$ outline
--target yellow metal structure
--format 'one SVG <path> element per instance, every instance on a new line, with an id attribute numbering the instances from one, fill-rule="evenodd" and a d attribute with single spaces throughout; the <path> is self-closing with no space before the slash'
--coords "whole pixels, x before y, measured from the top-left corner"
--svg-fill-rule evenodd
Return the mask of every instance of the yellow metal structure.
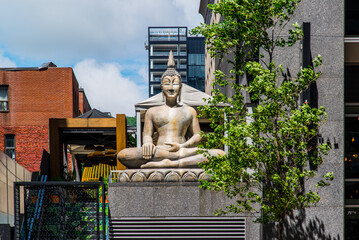
<path id="1" fill-rule="evenodd" d="M 87 182 L 100 181 L 100 178 L 104 179 L 109 177 L 110 171 L 112 170 L 116 170 L 116 166 L 114 165 L 109 164 L 105 163 L 100 163 L 98 164 L 84 167 L 84 171 L 82 176 L 82 180 L 83 182 Z"/>
<path id="2" fill-rule="evenodd" d="M 115 118 L 57 118 L 59 119 L 53 118 L 49 120 L 49 140 L 50 145 L 49 147 L 51 156 L 50 161 L 50 175 L 52 179 L 57 176 L 61 176 L 62 172 L 61 172 L 63 160 L 63 154 L 61 138 L 61 131 L 68 129 L 103 129 L 116 128 L 116 153 L 127 147 L 126 146 L 127 139 L 126 123 L 126 118 L 124 114 L 117 114 Z M 86 178 L 91 179 L 97 177 L 91 177 L 95 175 L 93 168 L 96 168 L 96 165 L 95 165 L 86 170 L 83 175 L 88 174 Z M 113 168 L 113 165 L 106 164 L 110 166 L 105 167 L 98 164 L 97 167 L 100 171 L 106 171 L 104 169 Z M 127 168 L 123 165 L 116 159 L 117 165 L 117 170 L 122 170 Z M 84 176 L 81 181 L 84 181 Z M 116 171 L 116 165 L 114 169 Z M 91 174 L 91 170 L 92 168 L 92 176 Z M 106 177 L 108 177 L 109 171 Z"/>

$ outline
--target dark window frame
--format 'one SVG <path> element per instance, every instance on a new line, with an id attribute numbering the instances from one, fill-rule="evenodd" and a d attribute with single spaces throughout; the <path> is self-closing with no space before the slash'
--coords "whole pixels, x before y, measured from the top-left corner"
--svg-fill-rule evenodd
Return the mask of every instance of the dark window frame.
<path id="1" fill-rule="evenodd" d="M 16 160 L 16 143 L 15 134 L 5 134 L 4 137 L 4 151 L 11 159 Z M 12 146 L 7 146 L 7 144 L 9 140 L 12 140 L 13 142 Z M 11 154 L 11 155 L 9 154 L 10 152 Z"/>
<path id="2" fill-rule="evenodd" d="M 7 91 L 6 92 L 6 100 L 1 100 L 0 98 L 0 112 L 9 112 L 9 86 L 7 85 L 0 85 L 0 91 L 3 90 Z"/>

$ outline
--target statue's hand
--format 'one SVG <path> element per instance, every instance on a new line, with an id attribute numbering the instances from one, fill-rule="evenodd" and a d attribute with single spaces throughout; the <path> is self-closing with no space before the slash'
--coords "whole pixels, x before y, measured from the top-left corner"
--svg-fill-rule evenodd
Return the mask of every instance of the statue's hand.
<path id="1" fill-rule="evenodd" d="M 142 147 L 142 155 L 144 159 L 151 159 L 155 153 L 156 147 L 153 143 L 144 143 Z"/>
<path id="2" fill-rule="evenodd" d="M 165 144 L 171 146 L 165 150 L 168 150 L 170 152 L 176 152 L 183 147 L 182 146 L 182 145 L 178 143 L 169 142 L 165 142 Z"/>

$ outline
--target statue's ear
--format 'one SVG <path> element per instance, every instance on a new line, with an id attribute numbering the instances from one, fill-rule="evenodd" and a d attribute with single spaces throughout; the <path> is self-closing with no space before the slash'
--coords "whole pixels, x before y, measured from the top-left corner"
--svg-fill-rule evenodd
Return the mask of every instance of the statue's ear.
<path id="1" fill-rule="evenodd" d="M 162 96 L 162 101 L 165 102 L 165 96 L 163 92 L 163 84 L 162 83 L 160 84 Z"/>
<path id="2" fill-rule="evenodd" d="M 178 102 L 181 102 L 182 86 L 182 83 L 180 86 L 178 97 Z"/>
<path id="3" fill-rule="evenodd" d="M 165 94 L 164 96 L 162 85 L 163 87 L 162 81 L 160 85 L 161 86 L 162 100 L 162 102 L 165 102 Z"/>

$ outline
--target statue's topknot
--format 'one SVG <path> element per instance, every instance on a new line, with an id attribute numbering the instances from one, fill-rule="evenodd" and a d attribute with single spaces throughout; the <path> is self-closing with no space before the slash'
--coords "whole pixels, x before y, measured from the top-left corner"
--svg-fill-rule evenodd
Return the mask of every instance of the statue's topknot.
<path id="1" fill-rule="evenodd" d="M 164 77 L 169 76 L 178 76 L 180 79 L 181 81 L 181 77 L 180 75 L 175 69 L 175 61 L 173 56 L 172 49 L 169 54 L 169 57 L 167 65 L 168 68 L 167 69 L 163 74 L 161 78 L 162 81 Z"/>

